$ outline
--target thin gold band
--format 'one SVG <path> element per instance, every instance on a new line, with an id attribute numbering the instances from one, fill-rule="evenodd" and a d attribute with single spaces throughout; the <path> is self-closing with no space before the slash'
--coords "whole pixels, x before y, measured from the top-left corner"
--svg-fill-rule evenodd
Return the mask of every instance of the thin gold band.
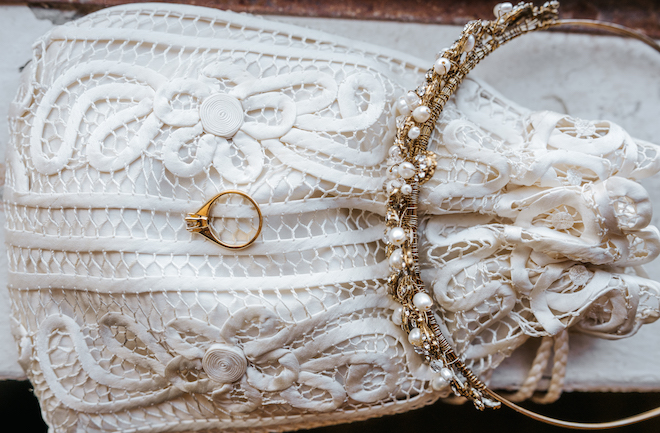
<path id="1" fill-rule="evenodd" d="M 660 407 L 655 408 L 639 414 L 613 421 L 607 422 L 590 423 L 576 422 L 561 420 L 543 415 L 524 408 L 516 404 L 487 388 L 486 391 L 491 397 L 501 402 L 501 403 L 517 412 L 537 421 L 559 427 L 569 428 L 577 430 L 603 430 L 616 428 L 625 426 L 648 420 L 660 415 Z"/>
<path id="2" fill-rule="evenodd" d="M 225 248 L 232 249 L 242 249 L 247 247 L 256 241 L 262 229 L 263 223 L 263 217 L 259 206 L 254 199 L 244 192 L 236 190 L 225 190 L 212 198 L 203 205 L 197 212 L 189 213 L 185 220 L 187 224 L 187 230 L 194 233 L 198 233 L 215 243 Z M 228 244 L 219 239 L 209 224 L 210 210 L 213 204 L 221 197 L 229 194 L 234 194 L 239 195 L 247 199 L 255 209 L 258 215 L 258 228 L 255 235 L 245 243 L 236 245 Z"/>
<path id="3" fill-rule="evenodd" d="M 592 28 L 615 34 L 619 36 L 632 38 L 641 41 L 655 50 L 660 53 L 660 44 L 653 39 L 641 32 L 617 24 L 592 20 L 574 19 L 560 19 L 549 25 L 549 28 L 556 27 L 575 27 Z"/>

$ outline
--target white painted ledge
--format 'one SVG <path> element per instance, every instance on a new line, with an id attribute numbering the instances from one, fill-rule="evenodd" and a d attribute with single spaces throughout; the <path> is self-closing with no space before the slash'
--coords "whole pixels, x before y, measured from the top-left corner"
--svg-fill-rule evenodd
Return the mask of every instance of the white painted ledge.
<path id="1" fill-rule="evenodd" d="M 531 109 L 549 109 L 588 119 L 608 119 L 620 124 L 634 136 L 660 144 L 660 82 L 657 78 L 660 67 L 660 56 L 639 42 L 616 38 L 557 33 L 540 33 L 526 36 L 505 46 L 475 69 L 474 75 L 484 79 L 509 98 Z M 575 335 L 571 336 L 571 345 L 565 390 L 601 391 L 660 391 L 660 368 L 656 367 L 660 354 L 660 323 L 644 327 L 634 338 L 620 341 L 606 341 Z M 384 22 L 278 17 L 272 19 L 325 31 L 407 52 L 432 63 L 437 50 L 452 43 L 460 31 L 461 27 Z M 4 153 L 8 138 L 6 118 L 8 105 L 18 86 L 19 68 L 30 59 L 32 41 L 52 27 L 51 21 L 37 20 L 26 6 L 0 6 L 0 40 L 13 42 L 0 45 L 0 130 L 0 151 Z M 17 355 L 9 330 L 9 302 L 5 286 L 6 254 L 0 254 L 0 378 L 23 378 L 24 374 L 16 362 Z M 533 358 L 533 347 L 519 352 L 499 368 L 492 379 L 492 384 L 499 388 L 511 388 L 522 381 Z M 660 227 L 660 178 L 645 182 L 657 205 L 653 224 Z M 660 280 L 660 266 L 652 265 L 646 268 L 653 279 Z M 4 225 L 4 216 L 0 211 L 0 222 Z"/>

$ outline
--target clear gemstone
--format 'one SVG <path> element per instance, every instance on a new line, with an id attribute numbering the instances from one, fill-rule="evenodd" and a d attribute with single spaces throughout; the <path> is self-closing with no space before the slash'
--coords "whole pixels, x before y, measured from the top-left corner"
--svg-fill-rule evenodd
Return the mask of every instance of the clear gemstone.
<path id="1" fill-rule="evenodd" d="M 437 359 L 433 359 L 429 364 L 431 369 L 435 372 L 438 373 L 442 370 L 441 369 L 445 367 L 444 362 L 441 360 Z"/>

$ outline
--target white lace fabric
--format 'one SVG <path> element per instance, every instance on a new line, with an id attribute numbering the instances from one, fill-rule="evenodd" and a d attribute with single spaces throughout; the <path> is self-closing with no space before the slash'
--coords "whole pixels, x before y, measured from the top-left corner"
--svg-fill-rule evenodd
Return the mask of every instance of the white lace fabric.
<path id="1" fill-rule="evenodd" d="M 389 273 L 383 243 L 387 157 L 397 127 L 392 103 L 420 80 L 426 63 L 391 51 L 253 17 L 188 6 L 141 4 L 108 9 L 56 29 L 39 41 L 10 112 L 11 139 L 5 190 L 13 332 L 20 348 L 20 362 L 32 382 L 53 432 L 290 430 L 343 422 L 404 411 L 428 404 L 441 396 L 429 386 L 433 374 L 390 318 L 397 304 L 388 296 L 385 281 Z M 482 82 L 467 80 L 440 120 L 431 147 L 440 157 L 435 176 L 424 188 L 423 250 L 424 277 L 436 300 L 446 336 L 477 373 L 487 374 L 529 337 L 551 337 L 572 329 L 613 338 L 626 336 L 658 316 L 658 284 L 644 278 L 640 266 L 659 253 L 658 231 L 651 226 L 647 193 L 634 181 L 659 171 L 658 150 L 608 122 L 587 122 L 552 113 L 532 113 L 505 100 Z M 217 193 L 229 189 L 243 190 L 256 200 L 264 216 L 263 233 L 254 245 L 231 252 L 187 231 L 184 218 Z"/>

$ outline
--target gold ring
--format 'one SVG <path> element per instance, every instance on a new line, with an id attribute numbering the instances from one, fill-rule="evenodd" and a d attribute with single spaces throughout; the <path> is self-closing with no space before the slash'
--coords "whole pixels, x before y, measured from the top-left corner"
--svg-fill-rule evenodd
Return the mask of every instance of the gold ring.
<path id="1" fill-rule="evenodd" d="M 187 230 L 192 232 L 201 234 L 210 240 L 225 248 L 232 249 L 240 249 L 245 248 L 252 244 L 258 237 L 262 229 L 263 223 L 263 217 L 259 206 L 254 199 L 244 192 L 236 190 L 227 190 L 218 194 L 205 203 L 196 213 L 189 213 L 185 220 L 187 224 Z M 213 204 L 221 197 L 228 194 L 237 194 L 247 199 L 257 211 L 259 221 L 259 225 L 255 235 L 250 240 L 243 244 L 232 245 L 221 241 L 214 232 L 209 224 L 210 210 Z"/>

